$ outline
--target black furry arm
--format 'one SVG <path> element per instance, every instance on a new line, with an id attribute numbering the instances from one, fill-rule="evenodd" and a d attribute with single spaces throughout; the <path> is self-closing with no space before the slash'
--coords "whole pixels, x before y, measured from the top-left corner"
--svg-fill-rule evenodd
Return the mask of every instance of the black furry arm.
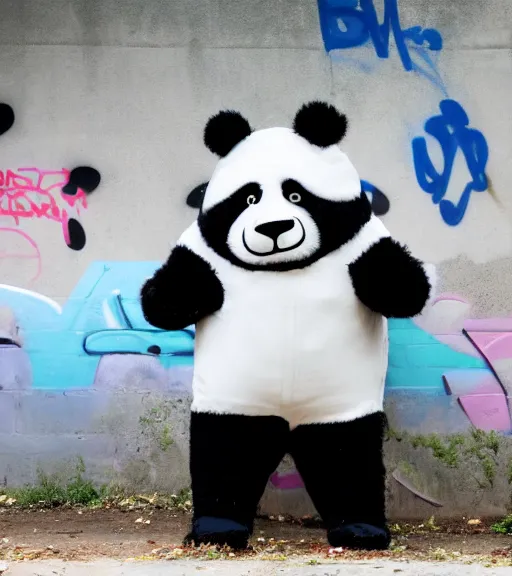
<path id="1" fill-rule="evenodd" d="M 355 292 L 360 301 L 370 309 L 388 318 L 405 318 L 412 317 L 422 312 L 430 296 L 432 288 L 428 276 L 422 263 L 411 255 L 405 247 L 389 237 L 384 237 L 374 244 L 365 252 L 349 265 L 349 271 Z"/>
<path id="2" fill-rule="evenodd" d="M 141 290 L 141 306 L 145 319 L 152 325 L 167 331 L 180 330 L 196 323 L 203 318 L 219 310 L 222 306 L 224 299 L 224 291 L 221 283 L 211 266 L 202 258 L 184 246 L 177 246 L 172 251 L 166 263 L 156 271 L 152 278 L 146 281 Z"/>

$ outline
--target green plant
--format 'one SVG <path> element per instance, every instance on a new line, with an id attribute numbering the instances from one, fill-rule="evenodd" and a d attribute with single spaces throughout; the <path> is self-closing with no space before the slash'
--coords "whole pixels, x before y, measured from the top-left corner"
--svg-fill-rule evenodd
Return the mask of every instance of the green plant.
<path id="1" fill-rule="evenodd" d="M 401 442 L 404 437 L 404 434 L 402 434 L 395 429 L 391 427 L 387 427 L 385 434 L 385 439 L 388 441 L 393 439 L 399 442 Z"/>
<path id="2" fill-rule="evenodd" d="M 35 506 L 52 507 L 68 504 L 75 505 L 88 505 L 99 500 L 99 495 L 91 481 L 84 479 L 85 470 L 86 470 L 83 459 L 79 457 L 76 464 L 74 474 L 66 484 L 56 475 L 49 475 L 40 469 L 38 472 L 38 483 L 33 486 L 27 486 L 20 488 L 5 491 L 5 494 L 14 500 L 17 505 L 21 507 L 31 507 Z"/>
<path id="3" fill-rule="evenodd" d="M 492 531 L 496 533 L 503 534 L 512 534 L 512 514 L 506 516 L 501 520 L 491 526 Z"/>
<path id="4" fill-rule="evenodd" d="M 67 485 L 65 489 L 67 499 L 67 503 L 74 504 L 89 505 L 99 500 L 99 494 L 91 481 L 83 479 L 83 474 L 85 474 L 86 468 L 82 457 L 78 457 L 78 462 L 76 468 L 75 474 L 71 480 Z"/>
<path id="5" fill-rule="evenodd" d="M 159 443 L 160 447 L 164 452 L 168 450 L 169 448 L 173 443 L 174 442 L 171 436 L 170 428 L 168 424 L 164 424 L 159 440 Z"/>
<path id="6" fill-rule="evenodd" d="M 207 559 L 211 560 L 215 560 L 220 558 L 221 556 L 220 552 L 210 549 L 207 551 Z"/>
<path id="7" fill-rule="evenodd" d="M 413 447 L 430 449 L 434 457 L 450 468 L 457 468 L 463 461 L 467 462 L 469 458 L 475 457 L 479 463 L 484 479 L 473 476 L 480 487 L 493 486 L 497 470 L 497 457 L 500 446 L 500 436 L 494 431 L 486 432 L 479 429 L 472 429 L 469 435 L 455 434 L 442 438 L 435 433 L 427 435 L 403 435 L 402 439 L 408 439 Z M 512 482 L 512 459 L 507 472 L 510 484 Z"/>
<path id="8" fill-rule="evenodd" d="M 507 479 L 509 484 L 512 484 L 512 458 L 510 458 L 510 459 L 507 466 Z"/>
<path id="9" fill-rule="evenodd" d="M 150 408 L 145 415 L 139 417 L 139 422 L 142 428 L 142 433 L 148 435 L 156 441 L 160 449 L 165 453 L 174 443 L 171 433 L 170 419 L 171 415 L 171 406 L 169 402 L 163 401 L 157 406 Z"/>
<path id="10" fill-rule="evenodd" d="M 192 492 L 190 488 L 184 488 L 176 495 L 171 495 L 169 499 L 169 504 L 171 508 L 179 509 L 184 510 L 189 510 L 192 506 Z"/>
<path id="11" fill-rule="evenodd" d="M 433 433 L 429 435 L 419 435 L 411 437 L 411 443 L 414 448 L 421 447 L 431 449 L 435 458 L 439 460 L 449 467 L 454 468 L 459 465 L 459 449 L 464 443 L 464 437 L 460 434 L 456 434 L 448 438 L 445 443 L 438 435 Z"/>
<path id="12" fill-rule="evenodd" d="M 432 515 L 426 523 L 425 522 L 425 527 L 429 530 L 433 531 L 437 531 L 441 529 L 440 528 L 435 522 L 435 517 L 433 516 Z"/>

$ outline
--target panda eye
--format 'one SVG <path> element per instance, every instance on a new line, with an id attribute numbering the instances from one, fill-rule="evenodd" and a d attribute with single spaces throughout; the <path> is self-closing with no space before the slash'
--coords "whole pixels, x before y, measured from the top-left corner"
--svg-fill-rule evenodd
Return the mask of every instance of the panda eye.
<path id="1" fill-rule="evenodd" d="M 302 199 L 300 194 L 296 192 L 294 192 L 289 195 L 289 201 L 293 203 L 299 203 L 301 200 Z"/>
<path id="2" fill-rule="evenodd" d="M 247 204 L 250 205 L 255 204 L 257 201 L 257 199 L 255 195 L 252 194 L 247 197 Z"/>

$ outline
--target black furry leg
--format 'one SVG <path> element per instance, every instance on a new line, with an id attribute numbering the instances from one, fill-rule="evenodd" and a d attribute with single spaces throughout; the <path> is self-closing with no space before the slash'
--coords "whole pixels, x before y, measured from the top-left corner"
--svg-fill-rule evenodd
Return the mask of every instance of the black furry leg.
<path id="1" fill-rule="evenodd" d="M 193 412 L 191 416 L 190 466 L 194 512 L 191 532 L 185 541 L 204 544 L 226 545 L 236 549 L 245 548 L 252 533 L 255 514 L 269 478 L 279 464 L 286 452 L 289 435 L 289 424 L 279 417 L 258 417 L 234 415 L 219 415 Z"/>
<path id="2" fill-rule="evenodd" d="M 390 534 L 386 525 L 385 506 L 385 470 L 382 453 L 385 418 L 384 413 L 377 413 L 349 422 L 343 423 L 315 424 L 300 426 L 291 432 L 291 453 L 308 492 L 327 528 L 329 541 L 332 546 L 367 549 L 386 549 L 390 542 Z"/>

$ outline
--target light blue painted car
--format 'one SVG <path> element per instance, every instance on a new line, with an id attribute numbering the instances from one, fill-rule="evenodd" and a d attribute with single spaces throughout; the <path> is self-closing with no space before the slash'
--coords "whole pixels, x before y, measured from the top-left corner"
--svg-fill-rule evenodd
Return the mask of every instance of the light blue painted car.
<path id="1" fill-rule="evenodd" d="M 31 360 L 33 378 L 32 386 L 36 388 L 56 389 L 85 388 L 92 386 L 100 360 L 104 355 L 143 355 L 156 356 L 165 368 L 192 365 L 195 333 L 194 326 L 181 331 L 171 332 L 158 330 L 147 323 L 143 317 L 138 298 L 142 283 L 160 266 L 161 262 L 95 262 L 88 269 L 62 307 L 56 302 L 37 293 L 0 284 L 0 306 L 7 306 L 13 311 L 23 339 L 22 347 Z"/>

